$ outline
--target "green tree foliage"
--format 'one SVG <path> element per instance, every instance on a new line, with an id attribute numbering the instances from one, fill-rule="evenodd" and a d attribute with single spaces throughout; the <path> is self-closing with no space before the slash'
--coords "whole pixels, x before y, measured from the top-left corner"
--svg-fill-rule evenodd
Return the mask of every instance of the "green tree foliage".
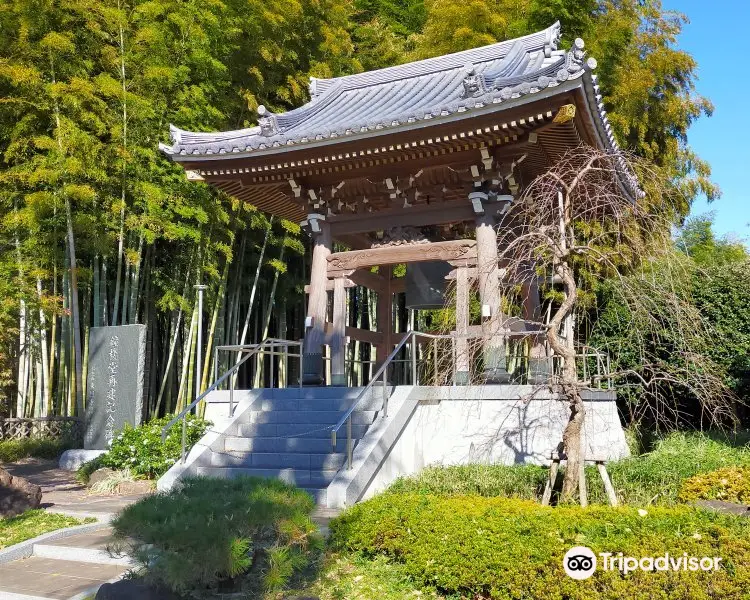
<path id="1" fill-rule="evenodd" d="M 590 341 L 595 346 L 609 349 L 615 370 L 631 370 L 644 375 L 643 346 L 647 346 L 650 354 L 658 359 L 667 371 L 685 370 L 692 355 L 686 351 L 685 340 L 692 340 L 692 350 L 705 358 L 704 368 L 710 367 L 711 375 L 719 375 L 741 401 L 736 408 L 738 416 L 747 418 L 746 404 L 750 398 L 750 266 L 748 252 L 743 244 L 724 238 L 717 238 L 712 229 L 711 215 L 691 219 L 676 233 L 674 254 L 669 264 L 663 262 L 644 265 L 643 271 L 599 286 L 597 301 L 599 310 L 594 319 Z M 699 425 L 700 417 L 694 405 L 694 390 L 664 380 L 658 386 L 665 403 L 678 407 L 682 414 L 673 414 L 675 422 Z M 622 290 L 633 285 L 652 298 L 651 302 L 654 319 L 648 328 L 642 317 L 633 313 Z M 632 416 L 655 417 L 651 410 L 656 407 L 641 404 L 638 390 L 643 383 L 637 375 L 629 379 L 632 393 L 625 393 Z M 670 317 L 669 298 L 678 299 L 691 307 L 698 320 L 678 324 Z"/>
<path id="2" fill-rule="evenodd" d="M 235 263 L 238 277 L 229 279 L 236 302 L 242 302 L 247 267 L 263 227 L 248 217 L 255 207 L 242 205 L 207 186 L 187 181 L 182 170 L 160 155 L 157 142 L 166 140 L 169 123 L 192 130 L 226 129 L 251 125 L 259 102 L 283 110 L 306 99 L 308 75 L 330 77 L 358 69 L 347 30 L 351 8 L 344 0 L 292 0 L 271 4 L 258 1 L 108 0 L 101 2 L 78 0 L 6 3 L 0 17 L 0 268 L 7 290 L 0 307 L 2 327 L 0 376 L 9 408 L 15 405 L 15 388 L 20 382 L 19 409 L 29 414 L 80 412 L 85 373 L 86 331 L 89 326 L 148 322 L 153 333 L 154 389 L 167 382 L 165 396 L 172 404 L 189 393 L 180 369 L 189 347 L 194 282 L 209 283 L 207 311 L 226 287 L 221 274 L 243 248 L 249 258 Z M 298 228 L 288 234 L 292 257 L 300 251 Z M 273 262 L 260 283 L 280 270 Z M 164 410 L 157 400 L 155 392 L 152 408 Z M 39 365 L 43 353 L 48 359 L 43 369 Z M 240 311 L 233 305 L 231 319 Z"/>

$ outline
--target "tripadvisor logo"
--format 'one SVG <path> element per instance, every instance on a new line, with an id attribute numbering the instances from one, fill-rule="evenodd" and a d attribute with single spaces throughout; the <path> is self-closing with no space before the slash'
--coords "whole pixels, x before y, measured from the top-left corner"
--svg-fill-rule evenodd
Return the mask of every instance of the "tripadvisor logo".
<path id="1" fill-rule="evenodd" d="M 685 553 L 675 556 L 667 552 L 663 555 L 656 557 L 650 556 L 638 558 L 623 555 L 623 553 L 600 552 L 598 556 L 600 560 L 600 568 L 605 571 L 619 571 L 625 575 L 635 570 L 650 571 L 716 571 L 720 569 L 721 557 L 693 557 Z M 563 567 L 567 575 L 576 580 L 583 580 L 591 577 L 596 569 L 598 560 L 597 555 L 589 547 L 579 546 L 569 549 L 563 559 Z"/>
<path id="2" fill-rule="evenodd" d="M 596 556 L 592 550 L 587 547 L 580 546 L 571 548 L 565 555 L 563 561 L 563 566 L 567 575 L 576 580 L 583 580 L 589 578 L 594 572 L 596 568 L 597 560 Z"/>

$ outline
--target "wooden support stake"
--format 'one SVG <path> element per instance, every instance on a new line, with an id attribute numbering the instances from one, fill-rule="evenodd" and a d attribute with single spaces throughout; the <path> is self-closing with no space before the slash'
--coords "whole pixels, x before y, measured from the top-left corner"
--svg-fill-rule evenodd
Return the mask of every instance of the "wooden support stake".
<path id="1" fill-rule="evenodd" d="M 579 487 L 580 503 L 582 507 L 588 507 L 588 498 L 586 481 L 585 476 L 585 460 L 583 457 L 580 462 L 579 473 L 578 472 L 579 480 Z"/>
<path id="2" fill-rule="evenodd" d="M 609 477 L 604 461 L 597 461 L 596 464 L 604 485 L 609 501 L 612 506 L 618 506 L 618 502 L 616 493 L 613 485 Z"/>
<path id="3" fill-rule="evenodd" d="M 548 506 L 550 503 L 552 492 L 555 484 L 560 463 L 560 457 L 553 457 L 550 467 L 548 479 L 546 483 L 542 499 L 542 506 Z"/>

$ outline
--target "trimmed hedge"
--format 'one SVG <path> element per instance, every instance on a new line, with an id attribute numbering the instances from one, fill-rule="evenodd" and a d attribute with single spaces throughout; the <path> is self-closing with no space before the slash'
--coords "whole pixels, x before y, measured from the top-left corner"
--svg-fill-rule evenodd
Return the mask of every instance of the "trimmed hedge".
<path id="1" fill-rule="evenodd" d="M 370 556 L 384 555 L 402 564 L 410 577 L 425 590 L 483 598 L 561 600 L 628 598 L 745 599 L 750 589 L 750 521 L 684 506 L 644 509 L 597 506 L 586 509 L 572 506 L 549 508 L 530 501 L 472 496 L 440 497 L 430 495 L 385 493 L 348 510 L 330 524 L 334 548 Z M 622 577 L 619 571 L 598 571 L 588 580 L 576 581 L 565 576 L 561 560 L 569 548 L 581 545 L 598 552 L 623 552 L 626 557 L 661 556 L 667 551 L 673 556 L 721 556 L 724 568 L 717 572 L 634 572 Z"/>
<path id="2" fill-rule="evenodd" d="M 688 479 L 683 483 L 679 497 L 681 501 L 688 502 L 703 499 L 711 500 L 713 499 L 730 502 L 745 503 L 750 503 L 750 467 L 729 467 L 697 475 Z"/>

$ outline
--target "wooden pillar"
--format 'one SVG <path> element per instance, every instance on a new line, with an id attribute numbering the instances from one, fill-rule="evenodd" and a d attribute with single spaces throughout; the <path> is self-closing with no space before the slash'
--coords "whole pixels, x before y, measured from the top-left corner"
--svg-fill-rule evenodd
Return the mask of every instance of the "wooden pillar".
<path id="1" fill-rule="evenodd" d="M 310 219 L 313 225 L 313 248 L 306 325 L 304 343 L 303 372 L 302 381 L 303 385 L 321 385 L 324 381 L 322 347 L 325 341 L 325 327 L 327 308 L 327 277 L 328 263 L 327 259 L 331 252 L 332 243 L 329 224 L 321 219 Z"/>
<path id="2" fill-rule="evenodd" d="M 338 277 L 334 279 L 333 298 L 333 326 L 330 343 L 332 352 L 331 371 L 331 385 L 338 386 L 345 386 L 347 382 L 345 366 L 346 350 L 345 336 L 346 322 L 346 290 L 345 285 L 346 281 L 345 277 Z"/>
<path id="3" fill-rule="evenodd" d="M 393 330 L 392 307 L 392 295 L 391 284 L 392 270 L 391 266 L 381 266 L 380 270 L 384 280 L 383 286 L 377 293 L 377 319 L 378 331 L 383 334 L 383 341 L 376 346 L 376 370 L 386 360 L 392 349 L 391 341 Z"/>
<path id="4" fill-rule="evenodd" d="M 482 330 L 485 337 L 483 349 L 485 377 L 488 381 L 499 382 L 508 382 L 508 376 L 506 368 L 505 347 L 505 341 L 502 335 L 504 317 L 501 311 L 501 298 L 498 262 L 497 239 L 494 217 L 488 214 L 481 214 L 476 217 L 477 265 L 477 273 L 480 301 L 482 305 Z M 482 200 L 486 201 L 486 194 L 479 192 L 473 192 L 483 196 Z"/>
<path id="5" fill-rule="evenodd" d="M 523 279 L 521 283 L 523 318 L 527 321 L 535 323 L 527 326 L 537 330 L 543 329 L 539 289 L 537 273 L 534 264 L 529 264 L 522 274 Z M 530 346 L 528 368 L 528 384 L 542 384 L 547 382 L 552 372 L 552 359 L 547 354 L 544 336 L 532 336 L 529 340 Z"/>
<path id="6" fill-rule="evenodd" d="M 468 334 L 469 324 L 469 299 L 468 270 L 466 266 L 458 266 L 456 273 L 456 330 L 455 365 L 456 370 L 455 377 L 455 385 L 467 385 L 469 382 L 469 368 L 470 367 L 468 338 L 464 337 Z"/>

